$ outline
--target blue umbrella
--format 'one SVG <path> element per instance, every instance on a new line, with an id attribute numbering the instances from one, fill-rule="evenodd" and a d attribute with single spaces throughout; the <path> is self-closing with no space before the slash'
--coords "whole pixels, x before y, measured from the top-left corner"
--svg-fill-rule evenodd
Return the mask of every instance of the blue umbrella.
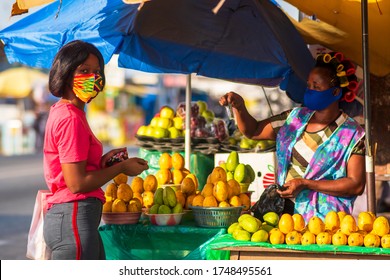
<path id="1" fill-rule="evenodd" d="M 119 54 L 119 66 L 154 73 L 180 73 L 187 74 L 194 73 L 208 77 L 264 86 L 279 86 L 288 93 L 292 100 L 301 103 L 307 76 L 314 63 L 314 61 L 301 37 L 284 13 L 269 0 L 226 0 L 217 12 L 213 14 L 213 10 L 218 4 L 220 0 L 154 0 L 147 2 L 138 10 L 140 4 L 126 4 L 119 0 L 65 0 L 59 11 L 59 0 L 53 3 L 0 31 L 0 38 L 3 42 L 6 55 L 10 63 L 17 62 L 35 67 L 50 68 L 54 56 L 62 45 L 78 38 L 94 44 L 99 48 L 107 63 L 113 54 Z"/>

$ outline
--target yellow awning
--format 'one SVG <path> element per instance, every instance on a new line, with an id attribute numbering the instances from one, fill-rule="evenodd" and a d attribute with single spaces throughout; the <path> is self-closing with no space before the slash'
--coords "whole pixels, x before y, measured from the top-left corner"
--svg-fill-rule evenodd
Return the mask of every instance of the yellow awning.
<path id="1" fill-rule="evenodd" d="M 361 0 L 285 0 L 307 15 L 314 15 L 319 21 L 311 20 L 307 18 L 299 22 L 292 19 L 294 24 L 308 44 L 319 44 L 335 51 L 339 51 L 359 65 L 363 65 L 362 47 Z M 368 0 L 368 20 L 369 60 L 370 72 L 377 76 L 385 76 L 390 73 L 390 33 L 387 28 L 390 26 L 390 0 Z"/>
<path id="2" fill-rule="evenodd" d="M 0 72 L 0 98 L 8 97 L 13 98 L 22 98 L 26 97 L 30 94 L 34 87 L 38 83 L 48 83 L 48 75 L 38 70 L 28 68 L 24 67 L 18 67 L 16 68 L 11 68 L 7 70 Z"/>

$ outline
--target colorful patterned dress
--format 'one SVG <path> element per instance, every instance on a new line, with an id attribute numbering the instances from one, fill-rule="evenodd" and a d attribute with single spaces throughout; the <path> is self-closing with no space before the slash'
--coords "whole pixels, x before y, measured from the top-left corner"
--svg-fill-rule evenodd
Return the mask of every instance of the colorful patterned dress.
<path id="1" fill-rule="evenodd" d="M 278 160 L 277 169 L 277 183 L 281 185 L 294 178 L 304 178 L 312 180 L 335 180 L 341 178 L 346 177 L 347 164 L 351 154 L 359 154 L 364 155 L 364 130 L 357 122 L 344 113 L 341 113 L 337 119 L 325 128 L 315 133 L 311 133 L 304 131 L 314 111 L 302 107 L 291 110 L 271 118 L 271 124 L 277 134 L 277 140 L 276 155 Z M 331 210 L 351 213 L 356 196 L 346 197 L 337 197 L 311 190 L 305 189 L 299 193 L 295 199 L 295 213 L 301 213 L 307 222 L 313 215 L 323 218 Z"/>

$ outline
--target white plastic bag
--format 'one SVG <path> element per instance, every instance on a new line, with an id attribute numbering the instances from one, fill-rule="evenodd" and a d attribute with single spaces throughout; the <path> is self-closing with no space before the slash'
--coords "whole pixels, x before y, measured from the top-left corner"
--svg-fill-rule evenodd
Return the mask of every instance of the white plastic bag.
<path id="1" fill-rule="evenodd" d="M 47 196 L 52 194 L 49 190 L 38 190 L 31 223 L 29 232 L 28 236 L 27 249 L 26 257 L 30 259 L 39 260 L 47 260 L 51 258 L 51 253 L 44 240 L 43 233 L 43 229 L 44 217 L 47 211 Z"/>

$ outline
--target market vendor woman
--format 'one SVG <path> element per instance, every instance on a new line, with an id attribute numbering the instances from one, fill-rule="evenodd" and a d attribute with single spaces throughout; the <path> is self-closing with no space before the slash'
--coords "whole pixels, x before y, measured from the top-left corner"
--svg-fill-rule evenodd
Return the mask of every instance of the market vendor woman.
<path id="1" fill-rule="evenodd" d="M 276 178 L 278 184 L 287 188 L 283 191 L 278 191 L 281 196 L 294 202 L 293 212 L 285 208 L 285 212 L 302 214 L 307 222 L 313 215 L 322 218 L 331 210 L 352 213 L 354 202 L 357 196 L 363 193 L 365 185 L 365 167 L 364 130 L 357 122 L 340 109 L 340 101 L 350 101 L 354 99 L 357 86 L 354 66 L 339 53 L 320 54 L 316 60 L 316 64 L 310 73 L 307 82 L 307 88 L 304 94 L 304 106 L 295 108 L 261 121 L 254 119 L 247 110 L 242 97 L 236 93 L 230 92 L 221 97 L 219 103 L 224 106 L 231 104 L 233 108 L 239 130 L 248 138 L 257 140 L 262 139 L 276 140 L 277 171 Z"/>

